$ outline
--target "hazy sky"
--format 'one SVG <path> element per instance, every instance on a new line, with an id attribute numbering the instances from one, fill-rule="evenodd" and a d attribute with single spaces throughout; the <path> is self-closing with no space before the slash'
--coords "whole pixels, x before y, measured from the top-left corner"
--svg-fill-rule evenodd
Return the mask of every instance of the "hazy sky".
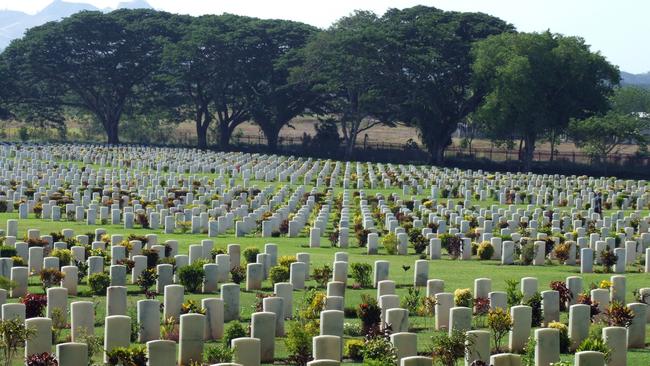
<path id="1" fill-rule="evenodd" d="M 445 10 L 480 11 L 499 17 L 513 24 L 521 31 L 542 31 L 549 29 L 554 32 L 583 37 L 592 49 L 601 51 L 611 62 L 620 66 L 622 70 L 637 73 L 650 71 L 650 45 L 648 39 L 650 35 L 650 1 L 642 0 L 429 0 L 412 1 L 408 0 L 205 0 L 148 0 L 154 8 L 173 12 L 197 15 L 208 13 L 220 14 L 224 12 L 266 18 L 280 18 L 300 21 L 321 27 L 327 27 L 335 20 L 350 13 L 356 9 L 372 10 L 381 15 L 387 8 L 403 8 L 419 4 L 438 7 Z M 53 0 L 0 0 L 0 8 L 18 10 L 34 13 L 48 5 Z M 73 2 L 86 2 L 102 8 L 116 6 L 119 0 L 69 0 Z"/>

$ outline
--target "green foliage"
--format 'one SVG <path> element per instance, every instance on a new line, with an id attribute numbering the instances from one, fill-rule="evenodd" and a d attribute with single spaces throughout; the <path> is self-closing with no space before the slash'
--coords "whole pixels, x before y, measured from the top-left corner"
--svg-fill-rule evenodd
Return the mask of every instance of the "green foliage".
<path id="1" fill-rule="evenodd" d="M 231 279 L 233 283 L 239 284 L 245 280 L 246 276 L 246 270 L 241 266 L 237 265 L 230 270 Z"/>
<path id="2" fill-rule="evenodd" d="M 46 291 L 46 289 L 51 287 L 60 285 L 61 281 L 65 276 L 65 274 L 57 269 L 53 268 L 43 268 L 40 273 L 40 277 L 43 289 Z"/>
<path id="3" fill-rule="evenodd" d="M 284 341 L 288 356 L 288 359 L 292 365 L 304 366 L 312 359 L 312 334 L 309 334 L 306 328 L 299 322 L 290 322 L 288 328 L 286 336 Z"/>
<path id="4" fill-rule="evenodd" d="M 454 292 L 454 302 L 456 306 L 467 307 L 472 307 L 473 299 L 473 297 L 470 289 L 468 288 L 464 288 L 466 289 L 456 289 Z"/>
<path id="5" fill-rule="evenodd" d="M 401 299 L 400 304 L 401 307 L 409 311 L 409 314 L 416 315 L 417 312 L 422 299 L 421 292 L 419 288 L 415 287 L 408 287 L 408 293 Z"/>
<path id="6" fill-rule="evenodd" d="M 1 247 L 0 245 L 0 257 L 6 258 L 10 258 L 16 256 L 17 254 L 17 252 L 15 248 L 11 246 L 6 245 L 2 245 Z"/>
<path id="7" fill-rule="evenodd" d="M 360 287 L 366 288 L 371 286 L 372 282 L 371 276 L 372 272 L 372 266 L 368 263 L 352 263 L 350 266 L 351 276 Z"/>
<path id="8" fill-rule="evenodd" d="M 390 233 L 382 237 L 381 242 L 382 246 L 384 247 L 389 255 L 393 255 L 397 254 L 397 250 L 398 242 L 397 236 L 393 233 Z"/>
<path id="9" fill-rule="evenodd" d="M 205 277 L 205 273 L 202 262 L 196 262 L 189 265 L 185 266 L 179 269 L 177 274 L 180 282 L 185 288 L 188 291 L 192 293 L 196 293 L 200 291 Z"/>
<path id="10" fill-rule="evenodd" d="M 271 268 L 269 272 L 269 278 L 273 284 L 284 282 L 288 281 L 290 277 L 290 273 L 288 268 L 284 266 L 279 265 Z"/>
<path id="11" fill-rule="evenodd" d="M 10 320 L 0 320 L 0 351 L 2 355 L 2 362 L 3 366 L 11 366 L 14 358 L 15 357 L 19 347 L 23 345 L 25 341 L 30 339 L 35 335 L 35 330 L 30 328 L 26 328 L 23 321 L 16 319 Z"/>
<path id="12" fill-rule="evenodd" d="M 110 275 L 104 272 L 100 273 L 96 273 L 88 276 L 88 285 L 92 294 L 99 296 L 105 296 L 107 288 L 110 286 Z"/>
<path id="13" fill-rule="evenodd" d="M 312 277 L 317 283 L 321 287 L 326 287 L 328 283 L 332 277 L 333 269 L 328 265 L 326 264 L 320 267 L 314 267 L 312 273 Z"/>
<path id="14" fill-rule="evenodd" d="M 441 333 L 433 337 L 432 338 L 431 352 L 434 359 L 444 366 L 455 366 L 458 359 L 464 356 L 466 348 L 466 344 L 467 338 L 465 333 L 457 330 L 453 330 L 450 335 L 446 332 Z"/>
<path id="15" fill-rule="evenodd" d="M 398 120 L 415 127 L 422 142 L 430 154 L 432 162 L 439 163 L 443 161 L 445 148 L 451 144 L 451 135 L 456 130 L 459 123 L 466 120 L 483 96 L 483 88 L 473 89 L 472 84 L 473 71 L 471 67 L 473 56 L 470 51 L 474 43 L 489 36 L 512 31 L 514 27 L 499 19 L 485 14 L 454 12 L 447 12 L 433 7 L 418 6 L 401 10 L 391 9 L 381 18 L 389 42 L 385 48 L 385 58 L 393 65 L 386 76 L 387 81 L 382 84 L 384 92 L 393 97 L 387 104 L 395 107 L 394 115 Z"/>
<path id="16" fill-rule="evenodd" d="M 487 325 L 490 329 L 492 333 L 493 339 L 497 354 L 502 351 L 501 346 L 501 342 L 504 336 L 512 329 L 513 323 L 512 319 L 508 311 L 499 307 L 496 308 L 488 312 Z"/>
<path id="17" fill-rule="evenodd" d="M 231 322 L 225 327 L 224 335 L 222 341 L 225 346 L 229 348 L 231 347 L 231 341 L 234 339 L 248 336 L 248 331 L 243 327 L 241 323 L 237 322 Z"/>
<path id="18" fill-rule="evenodd" d="M 477 254 L 481 260 L 487 260 L 491 259 L 494 253 L 494 248 L 491 243 L 487 242 L 482 242 L 479 246 L 477 250 Z"/>
<path id="19" fill-rule="evenodd" d="M 639 145 L 643 148 L 647 145 L 648 139 L 645 132 L 650 126 L 650 119 L 637 116 L 639 115 L 611 112 L 601 116 L 595 116 L 581 120 L 572 120 L 569 125 L 568 132 L 575 144 L 591 157 L 595 163 L 601 163 L 607 155 L 616 151 L 622 144 L 631 143 L 635 143 Z"/>
<path id="20" fill-rule="evenodd" d="M 72 255 L 72 254 L 71 250 L 67 249 L 54 249 L 50 254 L 50 256 L 59 258 L 59 264 L 61 267 L 69 265 L 71 261 Z"/>
<path id="21" fill-rule="evenodd" d="M 221 345 L 217 344 L 212 346 L 206 347 L 204 351 L 204 359 L 207 363 L 212 364 L 224 363 L 228 363 L 232 361 L 233 354 L 233 350 L 231 348 Z"/>
<path id="22" fill-rule="evenodd" d="M 519 282 L 515 280 L 506 280 L 506 287 L 507 301 L 508 307 L 517 306 L 515 305 L 520 305 L 523 298 L 523 294 L 519 288 Z"/>
<path id="23" fill-rule="evenodd" d="M 531 327 L 539 327 L 541 324 L 543 319 L 542 310 L 542 297 L 539 292 L 535 292 L 531 297 L 522 302 L 522 305 L 530 306 L 532 309 L 532 314 Z"/>
<path id="24" fill-rule="evenodd" d="M 607 309 L 604 314 L 607 322 L 609 326 L 628 327 L 632 324 L 634 318 L 634 314 L 630 308 L 614 300 Z"/>
<path id="25" fill-rule="evenodd" d="M 350 339 L 345 342 L 344 349 L 343 353 L 349 358 L 357 362 L 363 359 L 364 342 L 359 339 Z"/>
<path id="26" fill-rule="evenodd" d="M 110 351 L 106 351 L 108 365 L 113 366 L 123 365 L 138 366 L 147 366 L 146 349 L 144 345 L 132 345 L 128 347 L 116 347 Z"/>
<path id="27" fill-rule="evenodd" d="M 358 306 L 357 310 L 357 314 L 362 323 L 364 333 L 366 334 L 370 331 L 379 326 L 381 319 L 381 310 L 375 297 L 365 294 L 361 294 L 361 301 Z"/>
<path id="28" fill-rule="evenodd" d="M 139 277 L 137 278 L 136 283 L 140 288 L 143 293 L 145 293 L 155 284 L 158 277 L 156 270 L 153 268 L 148 268 L 143 270 Z"/>
<path id="29" fill-rule="evenodd" d="M 474 117 L 483 122 L 484 131 L 495 141 L 511 141 L 515 135 L 522 141 L 521 158 L 525 169 L 530 169 L 536 141 L 543 136 L 556 136 L 564 131 L 572 118 L 581 119 L 606 111 L 609 107 L 609 97 L 620 78 L 618 69 L 607 61 L 602 55 L 592 52 L 587 44 L 581 38 L 564 36 L 547 31 L 542 33 L 505 33 L 476 42 L 473 52 L 475 59 L 473 66 L 475 88 L 488 91 L 484 101 Z"/>
<path id="30" fill-rule="evenodd" d="M 364 363 L 365 364 L 371 361 L 381 362 L 380 365 L 393 366 L 397 364 L 397 353 L 391 342 L 385 337 L 378 336 L 366 339 L 362 352 Z"/>
<path id="31" fill-rule="evenodd" d="M 254 263 L 256 263 L 257 259 L 257 254 L 261 253 L 260 252 L 258 248 L 254 247 L 246 247 L 242 253 L 242 255 L 244 259 L 247 264 Z"/>
<path id="32" fill-rule="evenodd" d="M 571 342 L 568 333 L 568 325 L 558 322 L 550 322 L 548 325 L 549 328 L 556 329 L 560 332 L 560 353 L 569 353 L 570 349 L 570 344 Z"/>
<path id="33" fill-rule="evenodd" d="M 522 264 L 526 265 L 530 265 L 533 261 L 535 256 L 535 250 L 534 243 L 530 241 L 528 241 L 528 242 L 522 245 L 521 248 L 521 256 L 520 256 Z"/>
<path id="34" fill-rule="evenodd" d="M 606 363 L 610 361 L 611 355 L 611 350 L 603 340 L 599 337 L 592 337 L 590 336 L 581 343 L 576 350 L 576 352 L 589 351 L 595 351 L 603 353 L 605 356 Z"/>

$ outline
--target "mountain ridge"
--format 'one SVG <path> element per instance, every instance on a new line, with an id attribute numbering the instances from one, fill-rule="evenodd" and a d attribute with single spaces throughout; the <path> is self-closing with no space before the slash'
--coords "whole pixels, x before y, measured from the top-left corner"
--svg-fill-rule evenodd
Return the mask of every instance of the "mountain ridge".
<path id="1" fill-rule="evenodd" d="M 0 10 L 0 51 L 7 47 L 13 39 L 20 38 L 27 29 L 44 24 L 50 21 L 56 21 L 72 15 L 80 11 L 99 11 L 108 12 L 116 9 L 125 8 L 131 9 L 142 8 L 154 8 L 145 0 L 125 0 L 119 3 L 115 9 L 109 8 L 100 9 L 91 4 L 80 2 L 70 2 L 62 0 L 55 0 L 35 14 L 30 14 L 18 11 L 10 10 Z"/>

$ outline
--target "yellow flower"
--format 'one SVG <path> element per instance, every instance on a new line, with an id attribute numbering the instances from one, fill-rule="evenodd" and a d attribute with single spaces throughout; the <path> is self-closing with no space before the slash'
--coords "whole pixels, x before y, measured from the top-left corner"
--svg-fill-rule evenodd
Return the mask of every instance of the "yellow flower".
<path id="1" fill-rule="evenodd" d="M 613 285 L 611 281 L 606 280 L 602 280 L 599 285 L 599 288 L 602 289 L 610 289 L 612 286 Z"/>

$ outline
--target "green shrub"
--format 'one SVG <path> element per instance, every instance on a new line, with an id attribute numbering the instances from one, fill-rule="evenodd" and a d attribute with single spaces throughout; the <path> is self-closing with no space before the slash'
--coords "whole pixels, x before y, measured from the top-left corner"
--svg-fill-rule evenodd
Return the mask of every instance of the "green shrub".
<path id="1" fill-rule="evenodd" d="M 10 246 L 5 245 L 1 245 L 3 246 L 0 246 L 0 257 L 6 258 L 10 258 L 16 256 L 17 254 L 17 252 L 15 248 Z"/>
<path id="2" fill-rule="evenodd" d="M 143 293 L 148 291 L 150 287 L 154 286 L 158 277 L 156 270 L 153 268 L 148 268 L 143 270 L 139 277 L 137 278 L 136 283 L 140 288 Z"/>
<path id="3" fill-rule="evenodd" d="M 455 366 L 458 359 L 464 356 L 465 352 L 466 334 L 455 329 L 451 334 L 444 332 L 437 335 L 432 338 L 432 355 L 434 360 L 445 366 Z"/>
<path id="4" fill-rule="evenodd" d="M 67 266 L 71 263 L 72 254 L 71 250 L 67 249 L 56 249 L 51 252 L 50 256 L 58 258 L 60 266 Z"/>
<path id="5" fill-rule="evenodd" d="M 487 242 L 482 242 L 479 246 L 477 250 L 478 257 L 482 260 L 487 260 L 491 259 L 494 254 L 494 248 L 491 243 Z"/>
<path id="6" fill-rule="evenodd" d="M 242 255 L 247 264 L 250 263 L 256 263 L 257 259 L 257 254 L 261 253 L 260 252 L 258 248 L 254 247 L 246 247 L 242 253 Z"/>
<path id="7" fill-rule="evenodd" d="M 553 321 L 548 324 L 548 328 L 557 329 L 560 334 L 560 353 L 569 353 L 570 343 L 570 339 L 568 333 L 568 326 L 562 323 Z"/>
<path id="8" fill-rule="evenodd" d="M 40 277 L 41 281 L 44 292 L 48 288 L 60 285 L 61 281 L 65 276 L 65 274 L 57 269 L 53 268 L 46 268 L 40 271 Z"/>
<path id="9" fill-rule="evenodd" d="M 326 264 L 321 267 L 315 267 L 313 270 L 312 274 L 312 278 L 317 282 L 320 287 L 325 287 L 332 277 L 332 268 Z"/>
<path id="10" fill-rule="evenodd" d="M 519 282 L 515 280 L 506 280 L 506 285 L 507 303 L 509 307 L 520 305 L 523 295 L 519 288 Z"/>
<path id="11" fill-rule="evenodd" d="M 365 365 L 370 360 L 381 361 L 383 365 L 397 365 L 397 356 L 396 351 L 391 342 L 385 337 L 372 337 L 374 338 L 367 339 L 364 345 L 362 352 Z"/>
<path id="12" fill-rule="evenodd" d="M 88 285 L 92 294 L 99 296 L 105 296 L 107 288 L 110 286 L 110 276 L 105 271 L 100 273 L 96 273 L 88 276 Z"/>
<path id="13" fill-rule="evenodd" d="M 528 242 L 521 247 L 521 262 L 525 265 L 530 265 L 533 261 L 535 254 L 534 242 Z"/>
<path id="14" fill-rule="evenodd" d="M 118 347 L 106 352 L 107 357 L 108 361 L 108 365 L 113 366 L 121 365 L 138 366 L 146 366 L 147 364 L 146 350 L 144 345 L 132 345 L 128 347 Z"/>
<path id="15" fill-rule="evenodd" d="M 371 286 L 372 282 L 371 276 L 372 272 L 372 266 L 367 263 L 353 263 L 350 265 L 351 275 L 352 277 L 361 287 L 366 288 Z"/>
<path id="16" fill-rule="evenodd" d="M 393 233 L 389 233 L 382 238 L 381 241 L 382 246 L 384 247 L 389 255 L 393 255 L 397 254 L 398 241 L 397 236 Z"/>
<path id="17" fill-rule="evenodd" d="M 495 309 L 488 312 L 487 324 L 492 333 L 496 352 L 499 353 L 501 352 L 501 341 L 504 336 L 508 334 L 512 327 L 513 323 L 512 319 L 509 312 L 499 307 L 495 308 Z"/>
<path id="18" fill-rule="evenodd" d="M 285 340 L 285 344 L 287 351 L 289 364 L 303 366 L 312 359 L 312 335 L 308 333 L 308 330 L 300 322 L 291 322 L 289 325 Z"/>
<path id="19" fill-rule="evenodd" d="M 204 352 L 204 359 L 207 363 L 211 364 L 224 363 L 231 363 L 233 355 L 233 349 L 218 344 L 213 346 L 206 348 Z"/>
<path id="20" fill-rule="evenodd" d="M 230 270 L 231 279 L 233 283 L 239 284 L 242 282 L 246 279 L 246 270 L 241 266 L 237 265 Z"/>
<path id="21" fill-rule="evenodd" d="M 454 301 L 456 306 L 463 307 L 472 307 L 473 297 L 470 289 L 468 288 L 464 288 L 466 289 L 456 289 L 454 292 Z"/>
<path id="22" fill-rule="evenodd" d="M 344 348 L 344 355 L 351 359 L 355 361 L 359 361 L 363 359 L 363 355 L 364 343 L 361 339 L 351 339 L 346 341 Z"/>
<path id="23" fill-rule="evenodd" d="M 605 356 L 606 363 L 610 361 L 611 355 L 611 350 L 603 340 L 599 337 L 589 337 L 584 340 L 576 350 L 576 352 L 589 351 L 595 351 L 603 353 Z"/>
<path id="24" fill-rule="evenodd" d="M 278 265 L 283 266 L 289 269 L 291 264 L 297 262 L 297 260 L 295 256 L 280 256 L 278 260 Z"/>
<path id="25" fill-rule="evenodd" d="M 235 321 L 236 322 L 232 322 L 226 327 L 222 341 L 224 345 L 229 348 L 231 347 L 231 341 L 234 339 L 248 336 L 248 332 L 239 322 Z"/>
<path id="26" fill-rule="evenodd" d="M 284 282 L 288 281 L 290 277 L 290 273 L 288 268 L 284 266 L 279 265 L 271 268 L 269 272 L 269 278 L 273 284 Z"/>
<path id="27" fill-rule="evenodd" d="M 523 302 L 523 305 L 531 306 L 532 310 L 532 314 L 531 327 L 539 327 L 541 324 L 543 319 L 542 310 L 542 298 L 541 293 L 537 292 L 532 296 Z"/>
<path id="28" fill-rule="evenodd" d="M 180 282 L 185 288 L 189 292 L 193 293 L 197 293 L 201 288 L 204 280 L 205 274 L 203 267 L 203 262 L 199 261 L 183 267 L 178 270 L 178 277 Z"/>

